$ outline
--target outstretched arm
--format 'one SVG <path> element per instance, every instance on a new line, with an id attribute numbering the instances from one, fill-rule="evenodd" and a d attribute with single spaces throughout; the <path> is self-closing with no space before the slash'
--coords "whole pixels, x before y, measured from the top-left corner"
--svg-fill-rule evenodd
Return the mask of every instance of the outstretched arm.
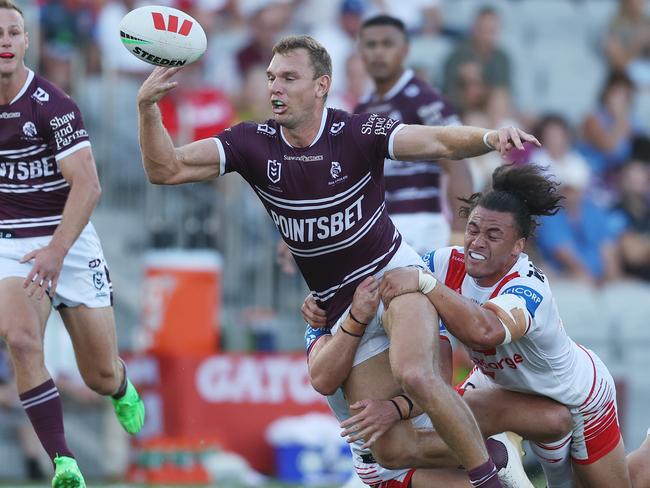
<path id="1" fill-rule="evenodd" d="M 389 271 L 385 274 L 380 287 L 380 294 L 387 309 L 393 297 L 416 291 L 424 293 L 436 309 L 450 333 L 467 346 L 472 347 L 492 347 L 517 340 L 523 336 L 529 328 L 532 319 L 522 299 L 514 295 L 500 295 L 480 305 L 454 291 L 435 279 L 432 275 L 417 268 L 407 267 Z"/>
<path id="2" fill-rule="evenodd" d="M 170 185 L 206 180 L 220 175 L 220 156 L 216 142 L 212 139 L 204 139 L 176 148 L 162 122 L 162 118 L 157 103 L 163 96 L 177 86 L 177 82 L 170 81 L 171 77 L 182 68 L 167 68 L 157 67 L 145 81 L 139 91 L 137 99 L 139 118 L 139 140 L 144 168 L 150 183 Z"/>
<path id="3" fill-rule="evenodd" d="M 504 158 L 514 148 L 523 149 L 523 142 L 530 142 L 540 147 L 541 145 L 538 140 L 533 136 L 519 129 L 512 127 L 508 127 L 497 130 L 489 130 L 481 128 L 468 126 L 435 126 L 407 125 L 395 134 L 393 144 L 393 159 L 409 161 L 449 159 L 456 160 L 478 156 L 494 150 L 499 151 Z"/>

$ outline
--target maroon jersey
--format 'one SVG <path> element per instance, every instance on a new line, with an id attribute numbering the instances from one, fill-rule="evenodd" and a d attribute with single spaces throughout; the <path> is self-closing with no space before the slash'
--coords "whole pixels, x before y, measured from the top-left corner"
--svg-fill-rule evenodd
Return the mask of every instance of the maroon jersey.
<path id="1" fill-rule="evenodd" d="M 69 185 L 63 177 L 58 164 L 59 160 L 90 144 L 79 110 L 73 100 L 45 79 L 35 74 L 30 70 L 26 82 L 16 97 L 8 104 L 0 106 L 0 238 L 19 238 L 52 235 L 61 220 L 63 210 L 69 191 Z"/>
<path id="2" fill-rule="evenodd" d="M 459 120 L 453 108 L 444 100 L 440 94 L 425 83 L 415 77 L 412 70 L 407 70 L 381 100 L 374 93 L 356 107 L 355 113 L 375 113 L 395 119 L 407 124 L 436 125 L 459 125 Z M 389 214 L 400 214 L 422 212 L 441 212 L 440 187 L 441 168 L 432 162 L 406 162 L 387 159 L 384 170 L 386 187 L 386 203 Z"/>
<path id="3" fill-rule="evenodd" d="M 330 325 L 341 315 L 350 303 L 355 289 L 360 281 L 384 267 L 396 252 L 402 239 L 385 211 L 383 169 L 384 159 L 392 153 L 393 136 L 399 126 L 396 120 L 372 114 L 354 115 L 339 110 L 327 109 L 323 113 L 320 130 L 313 143 L 307 148 L 294 148 L 285 140 L 278 123 L 271 119 L 264 124 L 245 122 L 228 129 L 217 136 L 221 162 L 221 174 L 236 171 L 242 175 L 258 195 L 293 254 L 305 280 L 321 306 L 327 311 Z"/>

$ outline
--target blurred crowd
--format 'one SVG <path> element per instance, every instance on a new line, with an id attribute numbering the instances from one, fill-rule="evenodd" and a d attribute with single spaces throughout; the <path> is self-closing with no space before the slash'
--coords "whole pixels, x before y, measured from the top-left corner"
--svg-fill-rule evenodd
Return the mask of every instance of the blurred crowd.
<path id="1" fill-rule="evenodd" d="M 370 86 L 357 50 L 357 32 L 363 19 L 382 11 L 403 19 L 410 33 L 409 65 L 419 76 L 441 90 L 460 112 L 464 123 L 492 128 L 512 124 L 534 132 L 544 144 L 541 150 L 526 150 L 513 156 L 513 163 L 544 165 L 562 184 L 566 206 L 557 216 L 543 220 L 532 250 L 551 273 L 595 284 L 626 278 L 650 279 L 650 114 L 638 112 L 637 97 L 650 97 L 650 17 L 644 0 L 611 0 L 609 18 L 592 26 L 591 53 L 601 66 L 596 73 L 566 72 L 591 87 L 598 78 L 598 94 L 582 114 L 574 107 L 533 107 L 518 104 L 517 69 L 532 70 L 520 59 L 521 53 L 505 42 L 508 11 L 533 0 L 476 3 L 464 27 L 445 19 L 450 2 L 439 0 L 343 0 L 328 2 L 313 0 L 180 0 L 164 2 L 191 13 L 201 23 L 208 35 L 208 50 L 202 60 L 179 73 L 180 87 L 160 103 L 165 122 L 177 144 L 213 134 L 242 119 L 264 120 L 269 117 L 265 71 L 273 45 L 283 34 L 310 33 L 326 46 L 333 59 L 334 82 L 328 105 L 351 110 Z M 96 139 L 106 127 L 120 139 L 120 157 L 113 157 L 110 147 L 99 156 L 99 165 L 125 165 L 120 177 L 140 171 L 131 161 L 139 156 L 135 144 L 135 92 L 151 68 L 123 49 L 116 31 L 122 16 L 139 5 L 136 1 L 56 0 L 40 4 L 40 68 L 44 75 L 68 91 L 85 92 L 92 79 L 116 81 L 111 121 L 100 122 L 107 108 L 90 102 L 86 114 Z M 491 171 L 502 162 L 495 153 L 470 161 L 476 191 L 489 185 Z M 207 185 L 203 206 L 195 212 L 209 216 L 212 186 Z M 588 0 L 558 3 L 589 4 Z"/>

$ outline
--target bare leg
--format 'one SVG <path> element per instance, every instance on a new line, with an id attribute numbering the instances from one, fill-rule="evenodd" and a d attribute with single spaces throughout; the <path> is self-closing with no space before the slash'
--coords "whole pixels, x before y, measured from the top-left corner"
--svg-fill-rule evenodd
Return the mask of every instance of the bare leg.
<path id="1" fill-rule="evenodd" d="M 43 337 L 45 325 L 51 307 L 49 299 L 45 297 L 39 301 L 28 296 L 22 286 L 23 278 L 11 278 L 0 279 L 0 336 L 6 341 L 9 353 L 13 364 L 18 392 L 23 393 L 49 380 L 50 376 L 45 367 L 43 352 Z"/>
<path id="2" fill-rule="evenodd" d="M 436 311 L 421 293 L 411 293 L 395 298 L 383 315 L 384 327 L 391 339 L 390 354 L 390 365 L 396 380 L 403 390 L 427 413 L 438 433 L 467 469 L 472 469 L 482 465 L 489 459 L 481 433 L 469 408 L 452 388 L 441 377 L 438 370 L 434 365 L 438 355 L 438 319 Z"/>
<path id="3" fill-rule="evenodd" d="M 116 332 L 113 311 L 112 307 L 96 308 L 89 308 L 82 305 L 74 308 L 61 308 L 60 314 L 72 341 L 78 366 L 82 377 L 89 388 L 101 395 L 105 396 L 114 394 L 120 386 L 124 373 L 123 367 L 118 358 Z"/>
<path id="4" fill-rule="evenodd" d="M 627 456 L 627 462 L 633 488 L 650 488 L 650 436 L 648 436 L 638 449 L 634 451 Z"/>
<path id="5" fill-rule="evenodd" d="M 462 470 L 452 469 L 438 469 L 436 470 L 416 470 L 411 480 L 411 488 L 429 488 L 438 486 L 448 488 L 470 488 L 472 486 L 467 478 L 466 472 Z"/>
<path id="6" fill-rule="evenodd" d="M 586 465 L 574 463 L 573 466 L 576 476 L 582 485 L 591 488 L 628 488 L 632 487 L 627 467 L 623 442 L 621 438 L 616 448 L 600 459 L 592 464 Z"/>

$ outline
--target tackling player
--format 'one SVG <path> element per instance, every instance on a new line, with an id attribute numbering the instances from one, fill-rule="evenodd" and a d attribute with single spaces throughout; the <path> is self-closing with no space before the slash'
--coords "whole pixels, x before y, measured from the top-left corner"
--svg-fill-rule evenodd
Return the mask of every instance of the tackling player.
<path id="1" fill-rule="evenodd" d="M 475 194 L 465 201 L 464 214 L 468 216 L 464 247 L 451 247 L 433 251 L 424 258 L 432 274 L 414 268 L 397 270 L 385 276 L 381 286 L 382 297 L 388 307 L 392 299 L 402 293 L 418 289 L 427 295 L 450 332 L 471 349 L 469 354 L 476 366 L 463 386 L 481 389 L 497 386 L 516 391 L 547 396 L 568 407 L 573 417 L 573 431 L 564 440 L 552 444 L 530 443 L 543 467 L 550 488 L 574 486 L 572 471 L 584 487 L 631 487 L 618 421 L 614 381 L 606 367 L 594 352 L 573 342 L 565 332 L 547 278 L 523 252 L 526 241 L 536 226 L 536 216 L 554 214 L 559 208 L 560 198 L 555 182 L 549 180 L 543 169 L 535 165 L 518 166 L 502 166 L 493 173 L 493 190 L 483 194 Z"/>
<path id="2" fill-rule="evenodd" d="M 117 354 L 111 283 L 99 240 L 89 218 L 101 192 L 89 140 L 76 104 L 55 86 L 26 67 L 24 61 L 28 39 L 21 10 L 9 0 L 0 1 L 0 335 L 6 341 L 13 365 L 21 401 L 40 441 L 55 465 L 53 488 L 85 487 L 85 481 L 65 440 L 61 403 L 57 389 L 44 365 L 43 350 L 43 332 L 52 305 L 58 308 L 72 340 L 79 369 L 86 384 L 100 395 L 110 395 L 119 421 L 130 434 L 141 430 L 144 418 L 144 407 L 135 389 L 127 377 L 124 364 Z"/>
<path id="3" fill-rule="evenodd" d="M 404 243 L 385 211 L 382 176 L 384 159 L 415 160 L 460 159 L 498 149 L 503 155 L 527 141 L 540 144 L 534 137 L 513 127 L 494 131 L 470 127 L 430 127 L 400 124 L 392 119 L 374 114 L 354 115 L 324 107 L 331 80 L 331 60 L 326 50 L 310 36 L 294 36 L 281 39 L 272 51 L 274 55 L 267 70 L 269 98 L 275 117 L 263 124 L 243 122 L 213 137 L 175 148 L 162 122 L 156 102 L 177 84 L 170 80 L 178 68 L 156 68 L 143 84 L 138 95 L 140 142 L 144 167 L 150 181 L 159 184 L 178 184 L 209 179 L 235 171 L 244 177 L 262 201 L 292 253 L 306 281 L 321 306 L 326 309 L 335 330 L 350 315 L 349 308 L 356 285 L 369 275 L 377 275 L 392 268 L 420 262 L 419 256 Z M 499 486 L 494 465 L 489 458 L 476 423 L 469 410 L 433 368 L 438 341 L 432 307 L 420 293 L 412 293 L 397 298 L 392 310 L 384 314 L 381 307 L 367 328 L 356 355 L 345 395 L 353 402 L 378 393 L 364 376 L 365 364 L 390 346 L 391 369 L 400 385 L 424 409 L 440 433 L 468 469 L 471 482 L 487 487 Z"/>

